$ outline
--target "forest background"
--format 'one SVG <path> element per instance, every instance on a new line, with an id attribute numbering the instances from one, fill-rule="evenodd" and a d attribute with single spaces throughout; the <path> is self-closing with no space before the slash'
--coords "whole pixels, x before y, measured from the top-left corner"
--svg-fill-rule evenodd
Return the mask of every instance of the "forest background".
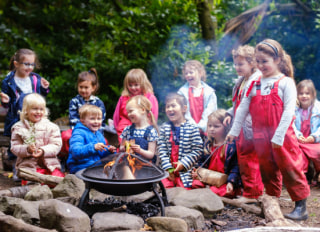
<path id="1" fill-rule="evenodd" d="M 116 0 L 109 1 L 97 0 L 0 0 L 0 80 L 3 80 L 8 71 L 10 58 L 20 48 L 29 48 L 35 51 L 38 55 L 42 68 L 35 71 L 50 81 L 51 92 L 47 98 L 47 104 L 51 112 L 51 120 L 68 115 L 69 100 L 77 94 L 76 83 L 78 73 L 93 67 L 97 69 L 101 86 L 98 95 L 105 103 L 108 118 L 112 117 L 114 109 L 123 87 L 123 80 L 127 71 L 133 68 L 141 68 L 145 70 L 153 85 L 155 93 L 160 103 L 160 122 L 165 120 L 163 103 L 165 95 L 171 91 L 175 91 L 185 82 L 181 77 L 181 69 L 185 61 L 195 58 L 205 65 L 207 73 L 207 83 L 216 90 L 219 108 L 227 108 L 231 106 L 231 94 L 233 83 L 237 76 L 232 63 L 231 50 L 244 43 L 254 45 L 266 38 L 276 39 L 292 57 L 295 68 L 295 80 L 312 79 L 319 91 L 320 55 L 320 2 L 316 0 L 280 0 L 276 1 L 236 0 Z"/>

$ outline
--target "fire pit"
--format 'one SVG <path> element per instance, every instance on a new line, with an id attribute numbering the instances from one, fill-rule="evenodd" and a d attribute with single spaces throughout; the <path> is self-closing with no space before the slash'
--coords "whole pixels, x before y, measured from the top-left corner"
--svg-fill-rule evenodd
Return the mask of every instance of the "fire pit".
<path id="1" fill-rule="evenodd" d="M 155 195 L 158 199 L 161 207 L 161 215 L 164 216 L 164 205 L 167 204 L 167 199 L 166 192 L 161 180 L 168 177 L 167 171 L 166 172 L 155 165 L 136 155 L 125 153 L 119 153 L 107 157 L 88 168 L 81 170 L 76 173 L 76 176 L 85 182 L 86 188 L 80 200 L 78 207 L 82 210 L 88 202 L 89 198 L 89 192 L 91 188 L 95 189 L 100 192 L 111 195 L 122 196 L 134 195 L 148 191 L 153 191 Z M 162 198 L 158 191 L 157 185 L 159 185 L 162 194 Z M 136 163 L 130 163 L 134 161 Z"/>

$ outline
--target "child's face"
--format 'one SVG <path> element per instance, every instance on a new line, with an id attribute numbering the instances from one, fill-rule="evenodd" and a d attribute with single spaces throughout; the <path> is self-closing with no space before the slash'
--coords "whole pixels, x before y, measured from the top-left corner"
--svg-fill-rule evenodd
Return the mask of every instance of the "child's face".
<path id="1" fill-rule="evenodd" d="M 298 93 L 298 99 L 300 103 L 300 107 L 303 109 L 308 109 L 308 108 L 312 103 L 313 98 L 311 94 L 311 93 L 307 87 L 303 87 L 305 88 L 301 88 Z"/>
<path id="2" fill-rule="evenodd" d="M 211 118 L 209 121 L 208 119 L 207 130 L 208 137 L 213 138 L 217 141 L 221 141 L 225 139 L 225 128 L 223 124 L 217 119 L 215 118 Z"/>
<path id="3" fill-rule="evenodd" d="M 190 67 L 186 67 L 184 74 L 184 78 L 186 79 L 190 86 L 197 87 L 199 87 L 201 82 L 201 78 L 199 74 L 198 70 L 194 69 L 196 68 Z"/>
<path id="4" fill-rule="evenodd" d="M 255 55 L 256 57 L 257 65 L 258 69 L 262 72 L 263 76 L 263 77 L 267 78 L 268 77 L 272 77 L 278 75 L 280 72 L 278 65 L 280 63 L 280 59 L 278 58 L 275 60 L 273 57 L 266 54 L 260 51 L 257 51 Z"/>
<path id="5" fill-rule="evenodd" d="M 31 106 L 27 111 L 26 118 L 30 121 L 34 123 L 36 123 L 40 121 L 43 117 L 45 113 L 45 106 L 39 105 L 33 105 L 35 106 Z"/>
<path id="6" fill-rule="evenodd" d="M 141 87 L 139 83 L 133 82 L 135 83 L 129 83 L 128 85 L 128 89 L 131 95 L 134 96 L 142 94 L 141 89 Z"/>
<path id="7" fill-rule="evenodd" d="M 127 104 L 126 108 L 128 116 L 128 117 L 132 123 L 136 123 L 136 124 L 142 121 L 145 116 L 146 118 L 146 111 L 142 108 L 138 106 L 137 105 L 135 102 L 132 101 Z"/>
<path id="8" fill-rule="evenodd" d="M 84 126 L 85 125 L 88 128 L 93 132 L 95 132 L 99 130 L 102 124 L 102 113 L 97 113 L 99 114 L 88 114 L 85 118 L 80 120 Z"/>
<path id="9" fill-rule="evenodd" d="M 181 107 L 182 106 L 178 103 L 177 103 L 176 99 L 172 99 L 174 100 L 169 100 L 166 104 L 166 114 L 169 120 L 176 126 L 180 126 L 181 123 L 185 121 L 185 119 L 184 115 L 187 109 L 187 106 Z"/>
<path id="10" fill-rule="evenodd" d="M 33 55 L 24 55 L 20 62 L 16 61 L 14 61 L 14 65 L 16 70 L 16 75 L 19 77 L 28 77 L 29 75 L 33 70 L 35 66 L 35 56 Z"/>
<path id="11" fill-rule="evenodd" d="M 249 62 L 243 57 L 239 56 L 234 59 L 234 64 L 236 71 L 239 76 L 242 76 L 246 78 L 250 77 L 252 75 L 253 65 L 249 64 Z"/>
<path id="12" fill-rule="evenodd" d="M 85 100 L 89 100 L 90 97 L 94 91 L 95 91 L 96 87 L 92 85 L 91 81 L 83 81 L 78 84 L 78 92 Z"/>

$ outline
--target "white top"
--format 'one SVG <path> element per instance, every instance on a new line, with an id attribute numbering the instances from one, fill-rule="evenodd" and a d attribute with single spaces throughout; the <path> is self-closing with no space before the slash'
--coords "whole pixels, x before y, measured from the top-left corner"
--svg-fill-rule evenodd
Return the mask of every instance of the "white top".
<path id="1" fill-rule="evenodd" d="M 293 79 L 289 77 L 285 77 L 279 82 L 278 89 L 278 94 L 284 105 L 283 111 L 280 122 L 271 141 L 272 142 L 281 146 L 283 145 L 284 138 L 287 130 L 295 114 L 295 107 L 296 103 L 297 95 L 296 87 Z M 242 125 L 246 117 L 249 112 L 249 108 L 252 96 L 256 96 L 256 86 L 254 85 L 248 97 L 244 96 L 237 110 L 236 116 L 233 125 L 229 134 L 235 136 L 239 136 Z M 274 82 L 275 82 L 284 75 L 283 74 L 273 77 L 261 78 L 261 95 L 269 95 Z M 247 85 L 245 92 L 249 89 Z"/>
<path id="2" fill-rule="evenodd" d="M 16 76 L 14 76 L 14 80 L 16 84 L 20 89 L 23 93 L 27 94 L 28 93 L 32 93 L 32 88 L 31 81 L 29 77 L 30 76 L 23 78 Z"/>

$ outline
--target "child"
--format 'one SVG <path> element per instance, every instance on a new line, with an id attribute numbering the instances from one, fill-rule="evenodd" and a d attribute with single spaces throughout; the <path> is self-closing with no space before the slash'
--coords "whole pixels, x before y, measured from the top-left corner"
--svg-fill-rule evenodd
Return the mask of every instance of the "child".
<path id="1" fill-rule="evenodd" d="M 175 93 L 171 93 L 166 98 L 165 105 L 166 103 L 166 114 L 169 120 L 169 122 L 164 123 L 161 127 L 158 142 L 158 150 L 162 168 L 170 173 L 167 179 L 162 180 L 162 182 L 166 188 L 177 187 L 183 187 L 191 190 L 193 182 L 191 174 L 191 170 L 196 163 L 201 155 L 202 151 L 203 142 L 200 136 L 199 130 L 195 125 L 188 122 L 185 118 L 185 114 L 187 111 L 187 101 L 185 97 Z"/>
<path id="2" fill-rule="evenodd" d="M 255 202 L 257 198 L 263 194 L 264 187 L 262 182 L 259 165 L 258 157 L 255 151 L 253 141 L 252 122 L 250 113 L 248 114 L 243 124 L 237 142 L 236 140 L 238 162 L 243 186 L 243 196 L 238 200 L 244 203 Z M 233 50 L 232 52 L 235 69 L 239 77 L 236 81 L 232 94 L 233 106 L 228 112 L 228 116 L 225 118 L 224 125 L 230 124 L 231 118 L 235 116 L 237 109 L 240 104 L 241 100 L 244 96 L 244 92 L 245 86 L 250 85 L 251 81 L 254 80 L 261 75 L 260 71 L 256 69 L 256 63 L 254 55 L 254 47 L 245 45 L 240 47 L 236 50 Z"/>
<path id="3" fill-rule="evenodd" d="M 70 139 L 70 144 L 69 155 L 67 161 L 67 165 L 69 169 L 71 174 L 75 173 L 80 170 L 88 167 L 92 165 L 96 162 L 114 152 L 116 148 L 113 146 L 107 146 L 103 134 L 99 131 L 100 127 L 101 129 L 103 114 L 100 107 L 94 105 L 86 104 L 79 109 L 80 120 L 73 129 L 71 138 Z"/>
<path id="4" fill-rule="evenodd" d="M 114 112 L 113 119 L 114 126 L 117 132 L 118 136 L 119 143 L 121 144 L 121 138 L 120 136 L 125 127 L 126 127 L 132 124 L 128 116 L 126 109 L 126 105 L 129 99 L 134 96 L 139 95 L 143 95 L 148 98 L 152 105 L 151 110 L 155 118 L 156 122 L 158 118 L 158 102 L 156 98 L 153 93 L 153 88 L 150 82 L 147 77 L 146 73 L 141 69 L 130 69 L 126 75 L 124 81 L 124 89 L 122 92 L 121 96 L 118 101 L 116 108 Z"/>
<path id="5" fill-rule="evenodd" d="M 293 75 L 293 68 L 290 56 L 286 53 L 278 42 L 269 38 L 256 45 L 255 53 L 257 65 L 263 76 L 252 82 L 247 91 L 238 108 L 232 128 L 226 139 L 228 141 L 234 140 L 240 133 L 245 118 L 250 111 L 252 118 L 253 135 L 255 148 L 258 156 L 262 179 L 268 195 L 280 197 L 282 186 L 282 179 L 292 200 L 295 201 L 295 208 L 290 214 L 284 215 L 288 218 L 298 220 L 304 220 L 308 218 L 308 214 L 306 208 L 306 200 L 310 192 L 306 178 L 302 171 L 302 153 L 298 146 L 298 142 L 293 129 L 292 124 L 297 96 Z"/>
<path id="6" fill-rule="evenodd" d="M 200 62 L 196 60 L 188 60 L 184 65 L 182 72 L 184 77 L 188 81 L 178 90 L 178 94 L 182 95 L 187 99 L 188 107 L 185 117 L 190 123 L 194 124 L 201 130 L 201 134 L 204 134 L 206 132 L 207 122 L 208 115 L 217 109 L 217 99 L 215 94 L 214 89 L 205 83 L 206 78 L 206 74 L 204 66 Z"/>
<path id="7" fill-rule="evenodd" d="M 102 122 L 101 126 L 104 127 L 105 125 L 105 119 L 106 113 L 104 103 L 97 96 L 93 95 L 96 94 L 99 88 L 99 82 L 97 72 L 95 68 L 92 68 L 88 71 L 84 71 L 79 73 L 77 83 L 78 95 L 71 99 L 69 106 L 69 121 L 71 129 L 66 131 L 63 131 L 62 134 L 63 147 L 62 148 L 59 156 L 62 158 L 68 154 L 69 150 L 69 142 L 72 132 L 72 130 L 78 122 L 80 122 L 79 110 L 84 104 L 89 104 L 97 106 L 101 109 L 102 113 Z M 101 131 L 102 133 L 102 128 Z"/>
<path id="8" fill-rule="evenodd" d="M 62 142 L 61 141 L 60 130 L 58 126 L 47 119 L 47 114 L 46 103 L 43 97 L 35 92 L 26 96 L 23 101 L 22 111 L 20 114 L 20 121 L 15 124 L 12 128 L 11 147 L 11 152 L 17 156 L 16 169 L 21 168 L 26 168 L 43 174 L 64 177 L 64 174 L 60 171 L 61 167 L 59 161 L 56 156 L 60 150 Z M 28 181 L 22 180 L 22 185 L 26 185 Z"/>
<path id="9" fill-rule="evenodd" d="M 207 163 L 207 169 L 227 174 L 228 176 L 227 183 L 222 185 L 219 187 L 214 186 L 210 186 L 210 189 L 215 193 L 220 196 L 231 197 L 235 197 L 240 191 L 241 182 L 238 163 L 237 160 L 237 154 L 236 147 L 235 143 L 223 145 L 228 131 L 228 127 L 224 126 L 223 122 L 226 116 L 226 111 L 222 109 L 219 109 L 209 115 L 208 120 L 207 130 L 208 138 L 205 144 L 204 148 L 204 152 L 207 156 L 213 152 L 208 165 Z M 198 179 L 199 177 L 195 169 L 192 173 L 193 179 Z"/>
<path id="10" fill-rule="evenodd" d="M 134 139 L 135 143 L 130 143 L 130 146 L 135 153 L 148 160 L 152 160 L 153 163 L 156 163 L 157 157 L 155 156 L 156 146 L 156 141 L 158 137 L 157 126 L 152 112 L 151 111 L 152 106 L 150 101 L 145 97 L 141 95 L 132 97 L 127 103 L 126 108 L 127 113 L 132 125 L 126 127 L 123 131 L 120 137 L 122 139 L 120 149 L 120 151 L 125 151 L 125 145 L 126 141 L 130 142 L 129 141 Z"/>
<path id="11" fill-rule="evenodd" d="M 6 136 L 11 136 L 11 129 L 14 124 L 19 120 L 19 116 L 18 112 L 22 109 L 23 100 L 26 95 L 30 93 L 38 93 L 45 97 L 49 91 L 49 82 L 37 74 L 31 71 L 35 68 L 41 68 L 35 52 L 31 50 L 27 49 L 19 49 L 11 58 L 9 67 L 10 71 L 2 82 L 0 97 L 1 97 L 1 103 L 5 108 L 9 108 L 5 119 L 4 134 Z M 10 159 L 15 159 L 16 157 L 11 153 L 9 147 L 8 152 Z"/>
<path id="12" fill-rule="evenodd" d="M 295 114 L 296 117 L 295 122 L 296 133 L 299 143 L 299 145 L 304 154 L 303 157 L 304 163 L 303 169 L 306 174 L 308 170 L 309 161 L 310 159 L 313 163 L 317 174 L 320 172 L 320 104 L 316 97 L 316 90 L 312 80 L 302 80 L 297 86 L 297 90 L 298 96 L 299 106 L 296 107 Z"/>

